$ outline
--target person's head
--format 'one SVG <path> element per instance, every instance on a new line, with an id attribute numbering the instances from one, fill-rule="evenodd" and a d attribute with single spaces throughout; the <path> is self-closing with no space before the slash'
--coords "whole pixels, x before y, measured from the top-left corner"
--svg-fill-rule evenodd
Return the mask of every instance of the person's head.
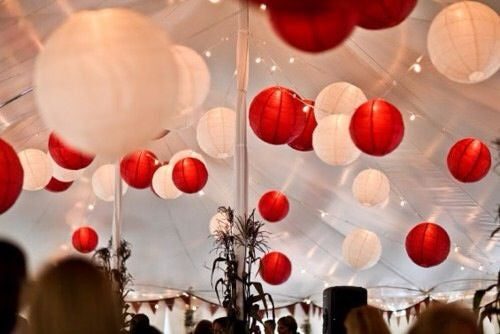
<path id="1" fill-rule="evenodd" d="M 213 333 L 212 324 L 213 323 L 208 320 L 201 320 L 197 325 L 194 331 L 194 334 L 211 334 Z"/>
<path id="2" fill-rule="evenodd" d="M 273 320 L 266 320 L 264 323 L 264 333 L 267 334 L 274 334 L 276 329 L 276 322 Z"/>
<path id="3" fill-rule="evenodd" d="M 287 316 L 279 319 L 278 324 L 278 334 L 296 334 L 298 328 L 297 323 L 293 317 L 291 316 Z"/>
<path id="4" fill-rule="evenodd" d="M 479 334 L 479 329 L 476 323 L 473 312 L 456 304 L 436 305 L 430 308 L 421 314 L 417 322 L 413 325 L 408 334 L 460 334 Z"/>
<path id="5" fill-rule="evenodd" d="M 100 270 L 90 263 L 82 259 L 69 258 L 48 267 L 39 277 L 34 293 L 30 313 L 30 324 L 31 334 L 45 334 L 49 333 L 68 334 L 117 334 L 120 330 L 121 313 L 117 294 L 113 292 L 109 281 Z"/>
<path id="6" fill-rule="evenodd" d="M 227 329 L 229 322 L 228 318 L 226 317 L 220 317 L 222 318 L 218 318 L 213 321 L 213 333 L 216 334 L 222 334 Z"/>
<path id="7" fill-rule="evenodd" d="M 146 333 L 150 326 L 149 318 L 144 314 L 140 313 L 133 316 L 130 323 L 130 334 L 137 334 Z"/>
<path id="8" fill-rule="evenodd" d="M 378 310 L 370 306 L 363 306 L 352 309 L 348 314 L 344 323 L 348 334 L 391 334 L 384 320 Z"/>

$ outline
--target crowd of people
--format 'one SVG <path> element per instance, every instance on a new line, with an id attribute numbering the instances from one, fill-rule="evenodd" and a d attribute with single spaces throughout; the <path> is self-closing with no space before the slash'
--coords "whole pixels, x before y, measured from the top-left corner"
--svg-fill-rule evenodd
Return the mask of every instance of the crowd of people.
<path id="1" fill-rule="evenodd" d="M 121 304 L 109 281 L 98 267 L 83 259 L 70 257 L 48 265 L 32 284 L 28 284 L 25 256 L 20 248 L 9 242 L 0 240 L 0 334 L 114 334 L 123 333 L 123 318 Z M 480 334 L 474 313 L 456 304 L 434 306 L 423 313 L 407 334 Z M 344 322 L 348 334 L 390 334 L 388 327 L 377 309 L 367 306 L 352 309 Z M 277 323 L 273 320 L 263 322 L 264 334 L 298 334 L 298 326 L 296 320 L 291 316 L 286 316 L 279 319 Z M 228 318 L 224 317 L 212 321 L 202 320 L 197 325 L 193 334 L 226 334 L 229 326 Z M 142 314 L 136 314 L 128 325 L 130 334 L 156 334 L 162 332 L 150 325 L 148 317 Z M 19 316 L 19 310 L 25 305 L 29 305 L 29 315 L 27 319 Z M 244 324 L 237 324 L 233 331 L 236 334 L 245 334 Z M 260 334 L 260 328 L 256 328 L 252 334 Z"/>

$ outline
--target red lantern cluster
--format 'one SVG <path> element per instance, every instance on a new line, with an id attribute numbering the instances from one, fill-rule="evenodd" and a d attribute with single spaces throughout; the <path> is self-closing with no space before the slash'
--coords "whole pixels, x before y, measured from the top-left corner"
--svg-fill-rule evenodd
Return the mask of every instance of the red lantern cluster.
<path id="1" fill-rule="evenodd" d="M 359 16 L 358 26 L 368 29 L 383 29 L 392 27 L 397 25 L 406 19 L 416 6 L 418 0 L 356 0 L 357 9 Z"/>
<path id="2" fill-rule="evenodd" d="M 132 187 L 139 189 L 143 189 L 151 186 L 152 178 L 156 170 L 159 168 L 160 164 L 155 154 L 147 150 L 139 150 L 124 157 L 120 164 L 120 170 L 123 180 Z"/>
<path id="3" fill-rule="evenodd" d="M 208 178 L 208 172 L 203 162 L 198 159 L 190 157 L 188 157 L 180 160 L 175 164 L 172 173 L 172 179 L 176 187 L 180 190 L 185 193 L 195 193 L 203 189 L 207 182 Z"/>
<path id="4" fill-rule="evenodd" d="M 366 154 L 377 156 L 383 156 L 390 153 L 398 147 L 402 140 L 404 135 L 404 123 L 400 111 L 392 104 L 382 99 L 372 99 L 359 106 L 351 118 L 350 127 L 351 138 L 357 147 Z"/>
<path id="5" fill-rule="evenodd" d="M 78 251 L 82 253 L 88 253 L 92 251 L 97 247 L 98 241 L 98 236 L 95 230 L 90 227 L 85 226 L 79 228 L 73 233 L 72 238 L 72 243 L 74 248 Z"/>
<path id="6" fill-rule="evenodd" d="M 64 182 L 52 177 L 48 184 L 45 187 L 46 190 L 53 192 L 62 192 L 68 189 L 73 183 L 73 181 L 69 182 Z"/>
<path id="7" fill-rule="evenodd" d="M 289 202 L 285 194 L 279 191 L 273 190 L 265 193 L 260 199 L 258 205 L 260 215 L 266 220 L 270 222 L 276 222 L 280 221 L 286 217 L 289 211 Z"/>
<path id="8" fill-rule="evenodd" d="M 295 139 L 291 142 L 288 145 L 294 149 L 300 151 L 313 151 L 312 140 L 312 136 L 315 129 L 317 125 L 317 122 L 315 118 L 313 104 L 314 106 L 314 101 L 305 99 L 304 101 L 305 105 L 304 104 L 303 110 L 306 116 L 306 121 L 304 129 L 300 135 Z"/>
<path id="9" fill-rule="evenodd" d="M 273 285 L 277 285 L 282 284 L 288 280 L 291 274 L 292 270 L 292 266 L 291 262 L 285 254 L 275 251 L 267 254 L 261 259 L 259 273 L 263 280 L 269 284 Z"/>
<path id="10" fill-rule="evenodd" d="M 434 223 L 424 222 L 415 226 L 407 235 L 405 245 L 407 253 L 411 260 L 416 264 L 422 267 L 430 267 L 438 265 L 444 261 L 445 261 L 449 254 L 450 248 L 450 239 L 446 231 L 440 226 Z"/>
<path id="11" fill-rule="evenodd" d="M 51 156 L 56 163 L 60 166 L 67 169 L 74 170 L 78 170 L 86 167 L 91 164 L 95 157 L 96 156 L 88 154 L 80 151 L 72 147 L 66 143 L 58 136 L 53 132 L 49 135 L 48 149 Z"/>
<path id="12" fill-rule="evenodd" d="M 486 176 L 491 166 L 491 154 L 487 146 L 479 140 L 474 138 L 464 138 L 455 143 L 449 151 L 447 158 L 447 162 L 448 168 L 453 177 L 459 181 L 466 183 L 479 181 Z"/>
<path id="13" fill-rule="evenodd" d="M 14 150 L 8 143 L 1 139 L 0 140 L 0 215 L 12 207 L 18 198 L 22 190 L 24 172 L 17 154 Z"/>

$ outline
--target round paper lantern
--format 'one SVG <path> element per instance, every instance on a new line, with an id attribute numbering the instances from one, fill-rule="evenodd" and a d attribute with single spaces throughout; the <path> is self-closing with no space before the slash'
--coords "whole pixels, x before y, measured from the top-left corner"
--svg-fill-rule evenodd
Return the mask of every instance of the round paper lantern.
<path id="1" fill-rule="evenodd" d="M 85 170 L 85 169 L 74 170 L 66 169 L 62 167 L 54 161 L 50 154 L 48 156 L 51 161 L 53 171 L 52 176 L 54 178 L 62 182 L 71 182 L 76 180 L 81 177 L 81 176 Z"/>
<path id="2" fill-rule="evenodd" d="M 347 264 L 353 268 L 359 270 L 364 270 L 373 267 L 380 259 L 382 251 L 381 243 L 379 237 L 373 232 L 363 229 L 356 229 L 345 237 L 342 246 L 342 251 L 343 257 Z"/>
<path id="3" fill-rule="evenodd" d="M 175 163 L 172 173 L 172 179 L 176 187 L 180 190 L 185 193 L 195 193 L 203 189 L 207 182 L 208 178 L 208 172 L 203 162 L 195 158 L 186 157 Z"/>
<path id="4" fill-rule="evenodd" d="M 315 102 L 315 112 L 316 120 L 320 122 L 323 118 L 332 114 L 339 114 L 352 115 L 359 106 L 368 100 L 362 90 L 352 84 L 345 82 L 339 82 L 328 85 L 318 95 Z"/>
<path id="5" fill-rule="evenodd" d="M 314 101 L 305 99 L 307 100 L 304 100 L 305 104 L 302 111 L 306 114 L 306 124 L 301 134 L 291 142 L 288 145 L 294 149 L 300 151 L 309 151 L 313 150 L 312 141 L 312 136 L 317 124 L 315 116 L 315 112 L 313 107 L 314 105 Z"/>
<path id="6" fill-rule="evenodd" d="M 34 75 L 35 96 L 38 108 L 45 123 L 69 142 L 82 150 L 115 159 L 142 146 L 150 140 L 153 134 L 159 133 L 176 114 L 175 109 L 177 90 L 177 72 L 168 36 L 164 30 L 142 15 L 126 9 L 111 8 L 102 10 L 82 11 L 71 15 L 48 39 L 36 60 Z"/>
<path id="7" fill-rule="evenodd" d="M 500 66 L 500 19 L 495 11 L 482 3 L 474 1 L 461 1 L 453 4 L 443 9 L 434 19 L 430 27 L 427 38 L 427 47 L 431 61 L 437 70 L 449 79 L 461 83 L 475 83 L 483 81 L 494 75 Z"/>
<path id="8" fill-rule="evenodd" d="M 22 165 L 17 154 L 14 150 L 8 143 L 1 139 L 0 140 L 0 214 L 4 213 L 13 206 L 22 191 L 24 174 Z"/>
<path id="9" fill-rule="evenodd" d="M 383 156 L 390 153 L 397 148 L 403 139 L 404 131 L 404 123 L 400 112 L 395 106 L 382 99 L 372 99 L 363 104 L 356 110 L 351 119 L 349 130 L 353 141 L 360 150 L 367 154 L 377 156 Z"/>
<path id="10" fill-rule="evenodd" d="M 201 154 L 194 151 L 190 149 L 185 149 L 187 150 L 182 150 L 174 154 L 171 158 L 169 162 L 170 165 L 174 166 L 176 163 L 184 158 L 188 157 L 195 158 L 201 161 L 205 164 L 206 164 L 206 162 Z"/>
<path id="11" fill-rule="evenodd" d="M 384 202 L 389 197 L 390 191 L 390 184 L 388 179 L 385 174 L 378 170 L 374 169 L 366 169 L 358 174 L 353 181 L 352 190 L 354 196 L 363 206 L 373 206 Z"/>
<path id="12" fill-rule="evenodd" d="M 73 183 L 73 181 L 69 182 L 64 182 L 52 177 L 49 182 L 45 187 L 46 190 L 53 192 L 62 192 L 68 189 Z"/>
<path id="13" fill-rule="evenodd" d="M 86 226 L 78 228 L 73 234 L 72 237 L 72 242 L 73 246 L 78 252 L 83 253 L 88 253 L 93 251 L 97 247 L 98 241 L 98 235 L 94 229 Z"/>
<path id="14" fill-rule="evenodd" d="M 269 284 L 273 285 L 277 285 L 282 284 L 288 280 L 291 275 L 292 269 L 292 265 L 290 261 L 287 256 L 280 252 L 274 251 L 268 253 L 261 259 L 259 272 L 262 279 Z"/>
<path id="15" fill-rule="evenodd" d="M 276 222 L 280 221 L 286 217 L 289 211 L 289 202 L 285 194 L 279 191 L 273 190 L 262 195 L 259 201 L 258 206 L 260 214 L 264 219 L 270 222 Z"/>
<path id="16" fill-rule="evenodd" d="M 96 170 L 92 176 L 92 187 L 95 195 L 102 200 L 108 202 L 113 202 L 115 197 L 115 166 L 111 164 L 107 164 L 101 166 Z M 122 196 L 126 193 L 128 189 L 128 185 L 122 181 Z"/>
<path id="17" fill-rule="evenodd" d="M 249 113 L 250 126 L 256 135 L 265 142 L 276 145 L 289 143 L 298 137 L 304 129 L 306 121 L 306 116 L 303 110 L 304 105 L 297 94 L 291 90 L 283 87 L 276 86 L 268 88 L 260 92 L 253 100 L 250 106 Z"/>
<path id="18" fill-rule="evenodd" d="M 466 183 L 479 181 L 486 176 L 491 166 L 491 155 L 487 146 L 479 140 L 474 138 L 463 138 L 453 145 L 448 154 L 447 161 L 448 168 L 453 177 L 459 181 Z"/>
<path id="19" fill-rule="evenodd" d="M 414 263 L 422 267 L 430 267 L 438 265 L 444 261 L 445 261 L 449 254 L 450 248 L 450 239 L 446 231 L 440 226 L 434 223 L 426 222 L 422 222 L 415 226 L 407 235 L 405 243 L 406 250 L 408 255 Z"/>
<path id="20" fill-rule="evenodd" d="M 218 212 L 211 218 L 209 226 L 210 234 L 213 236 L 217 236 L 217 233 L 223 231 L 221 232 L 226 232 L 230 229 L 230 224 L 225 213 L 219 212 Z"/>
<path id="21" fill-rule="evenodd" d="M 84 153 L 72 147 L 66 143 L 58 136 L 53 132 L 49 135 L 48 149 L 51 156 L 54 161 L 60 166 L 66 169 L 73 170 L 78 170 L 86 167 L 91 164 L 95 156 Z"/>
<path id="22" fill-rule="evenodd" d="M 313 145 L 314 151 L 319 158 L 326 163 L 332 165 L 346 165 L 357 159 L 361 153 L 356 147 L 352 141 L 349 134 L 349 127 L 350 117 L 342 114 L 328 116 L 319 122 L 313 133 Z"/>
<path id="23" fill-rule="evenodd" d="M 167 164 L 169 165 L 164 165 L 158 168 L 153 175 L 152 184 L 153 191 L 161 198 L 166 199 L 175 199 L 179 197 L 182 193 L 174 184 L 172 178 L 172 164 Z"/>
<path id="24" fill-rule="evenodd" d="M 121 160 L 120 167 L 121 176 L 126 183 L 132 187 L 139 189 L 143 189 L 151 186 L 153 175 L 160 164 L 155 154 L 147 150 L 140 150 L 127 155 Z"/>
<path id="25" fill-rule="evenodd" d="M 18 154 L 20 162 L 24 171 L 23 189 L 30 191 L 34 191 L 42 189 L 48 184 L 52 176 L 53 171 L 52 168 L 52 163 L 47 154 L 42 151 L 35 149 L 26 149 Z"/>
<path id="26" fill-rule="evenodd" d="M 356 0 L 355 3 L 356 3 L 359 16 L 358 26 L 368 29 L 383 29 L 392 27 L 398 25 L 408 17 L 415 7 L 417 3 L 417 0 Z"/>
<path id="27" fill-rule="evenodd" d="M 214 158 L 221 159 L 230 157 L 234 154 L 236 114 L 233 110 L 226 108 L 215 108 L 206 112 L 201 118 L 198 123 L 197 130 L 197 140 L 200 147 L 205 153 Z"/>

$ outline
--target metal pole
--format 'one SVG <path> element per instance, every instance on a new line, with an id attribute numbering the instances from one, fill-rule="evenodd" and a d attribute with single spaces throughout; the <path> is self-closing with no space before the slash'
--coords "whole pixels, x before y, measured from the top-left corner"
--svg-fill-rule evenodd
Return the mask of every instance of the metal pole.
<path id="1" fill-rule="evenodd" d="M 118 251 L 120 246 L 121 240 L 121 231 L 122 219 L 121 215 L 122 193 L 122 185 L 120 169 L 120 163 L 119 161 L 115 164 L 114 193 L 113 218 L 112 227 L 112 249 L 115 256 L 113 257 L 114 261 L 112 264 L 113 268 L 119 270 L 120 264 L 120 260 L 118 256 Z"/>

